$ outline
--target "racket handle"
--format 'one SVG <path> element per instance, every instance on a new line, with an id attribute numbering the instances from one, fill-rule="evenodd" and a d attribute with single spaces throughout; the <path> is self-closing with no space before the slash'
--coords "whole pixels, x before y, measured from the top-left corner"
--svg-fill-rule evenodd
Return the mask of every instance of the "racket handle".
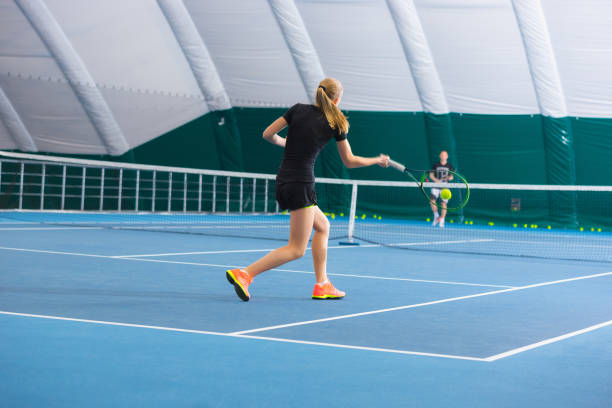
<path id="1" fill-rule="evenodd" d="M 407 168 L 403 165 L 391 159 L 389 159 L 389 166 L 390 166 L 401 172 L 404 172 L 406 169 Z"/>

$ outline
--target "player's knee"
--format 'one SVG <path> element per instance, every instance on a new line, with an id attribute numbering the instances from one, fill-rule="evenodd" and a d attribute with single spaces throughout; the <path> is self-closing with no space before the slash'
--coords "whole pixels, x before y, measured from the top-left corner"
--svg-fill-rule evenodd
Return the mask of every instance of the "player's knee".
<path id="1" fill-rule="evenodd" d="M 294 260 L 300 258 L 304 256 L 306 251 L 306 247 L 289 246 L 288 248 L 290 257 Z"/>
<path id="2" fill-rule="evenodd" d="M 315 222 L 314 228 L 316 232 L 322 233 L 328 235 L 330 230 L 330 223 L 328 219 L 326 218 L 322 218 L 321 220 L 316 223 Z"/>

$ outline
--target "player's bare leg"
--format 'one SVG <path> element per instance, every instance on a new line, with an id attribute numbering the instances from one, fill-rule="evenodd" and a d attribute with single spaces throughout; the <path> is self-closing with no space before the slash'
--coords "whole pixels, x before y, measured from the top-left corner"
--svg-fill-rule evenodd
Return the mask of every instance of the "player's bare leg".
<path id="1" fill-rule="evenodd" d="M 444 228 L 444 225 L 445 217 L 447 213 L 447 203 L 443 201 L 442 200 L 441 207 L 441 215 L 439 220 L 440 224 L 440 228 Z"/>
<path id="2" fill-rule="evenodd" d="M 440 217 L 439 218 L 438 208 L 436 204 L 436 198 L 431 198 L 430 201 L 430 206 L 432 210 L 433 214 L 433 221 L 432 225 L 435 226 L 438 224 Z"/>
<path id="3" fill-rule="evenodd" d="M 290 211 L 290 237 L 287 245 L 272 251 L 244 269 L 252 278 L 265 271 L 302 257 L 306 251 L 308 242 L 312 231 L 316 207 L 309 207 L 296 210 Z"/>

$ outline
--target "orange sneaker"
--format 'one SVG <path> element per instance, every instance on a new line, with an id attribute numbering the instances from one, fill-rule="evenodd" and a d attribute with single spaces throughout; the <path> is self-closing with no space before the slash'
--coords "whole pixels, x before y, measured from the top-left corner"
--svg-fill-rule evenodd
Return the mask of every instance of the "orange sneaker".
<path id="1" fill-rule="evenodd" d="M 326 283 L 321 285 L 315 283 L 312 296 L 313 299 L 340 299 L 345 296 L 345 292 L 340 291 L 335 288 L 331 283 L 332 282 L 327 281 Z"/>
<path id="2" fill-rule="evenodd" d="M 241 300 L 245 301 L 249 301 L 250 295 L 248 291 L 248 287 L 252 281 L 252 277 L 246 272 L 241 269 L 226 270 L 226 277 L 230 284 L 234 285 L 236 293 Z"/>

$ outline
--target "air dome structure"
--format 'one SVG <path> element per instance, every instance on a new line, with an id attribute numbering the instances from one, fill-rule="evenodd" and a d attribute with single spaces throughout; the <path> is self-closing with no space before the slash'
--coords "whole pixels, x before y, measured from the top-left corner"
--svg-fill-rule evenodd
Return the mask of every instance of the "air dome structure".
<path id="1" fill-rule="evenodd" d="M 275 172 L 280 153 L 260 140 L 262 128 L 296 102 L 312 103 L 318 82 L 327 75 L 341 80 L 345 89 L 341 107 L 351 120 L 350 138 L 355 149 L 365 153 L 389 152 L 404 161 L 428 167 L 441 149 L 449 150 L 452 162 L 475 181 L 565 184 L 605 184 L 611 175 L 603 164 L 612 152 L 612 3 L 598 0 L 240 0 L 133 0 L 127 1 L 4 0 L 0 4 L 0 149 L 66 155 L 118 156 L 131 154 L 131 160 L 233 170 Z M 358 170 L 350 174 L 338 165 L 336 156 L 323 154 L 318 172 L 329 176 L 364 177 Z"/>

